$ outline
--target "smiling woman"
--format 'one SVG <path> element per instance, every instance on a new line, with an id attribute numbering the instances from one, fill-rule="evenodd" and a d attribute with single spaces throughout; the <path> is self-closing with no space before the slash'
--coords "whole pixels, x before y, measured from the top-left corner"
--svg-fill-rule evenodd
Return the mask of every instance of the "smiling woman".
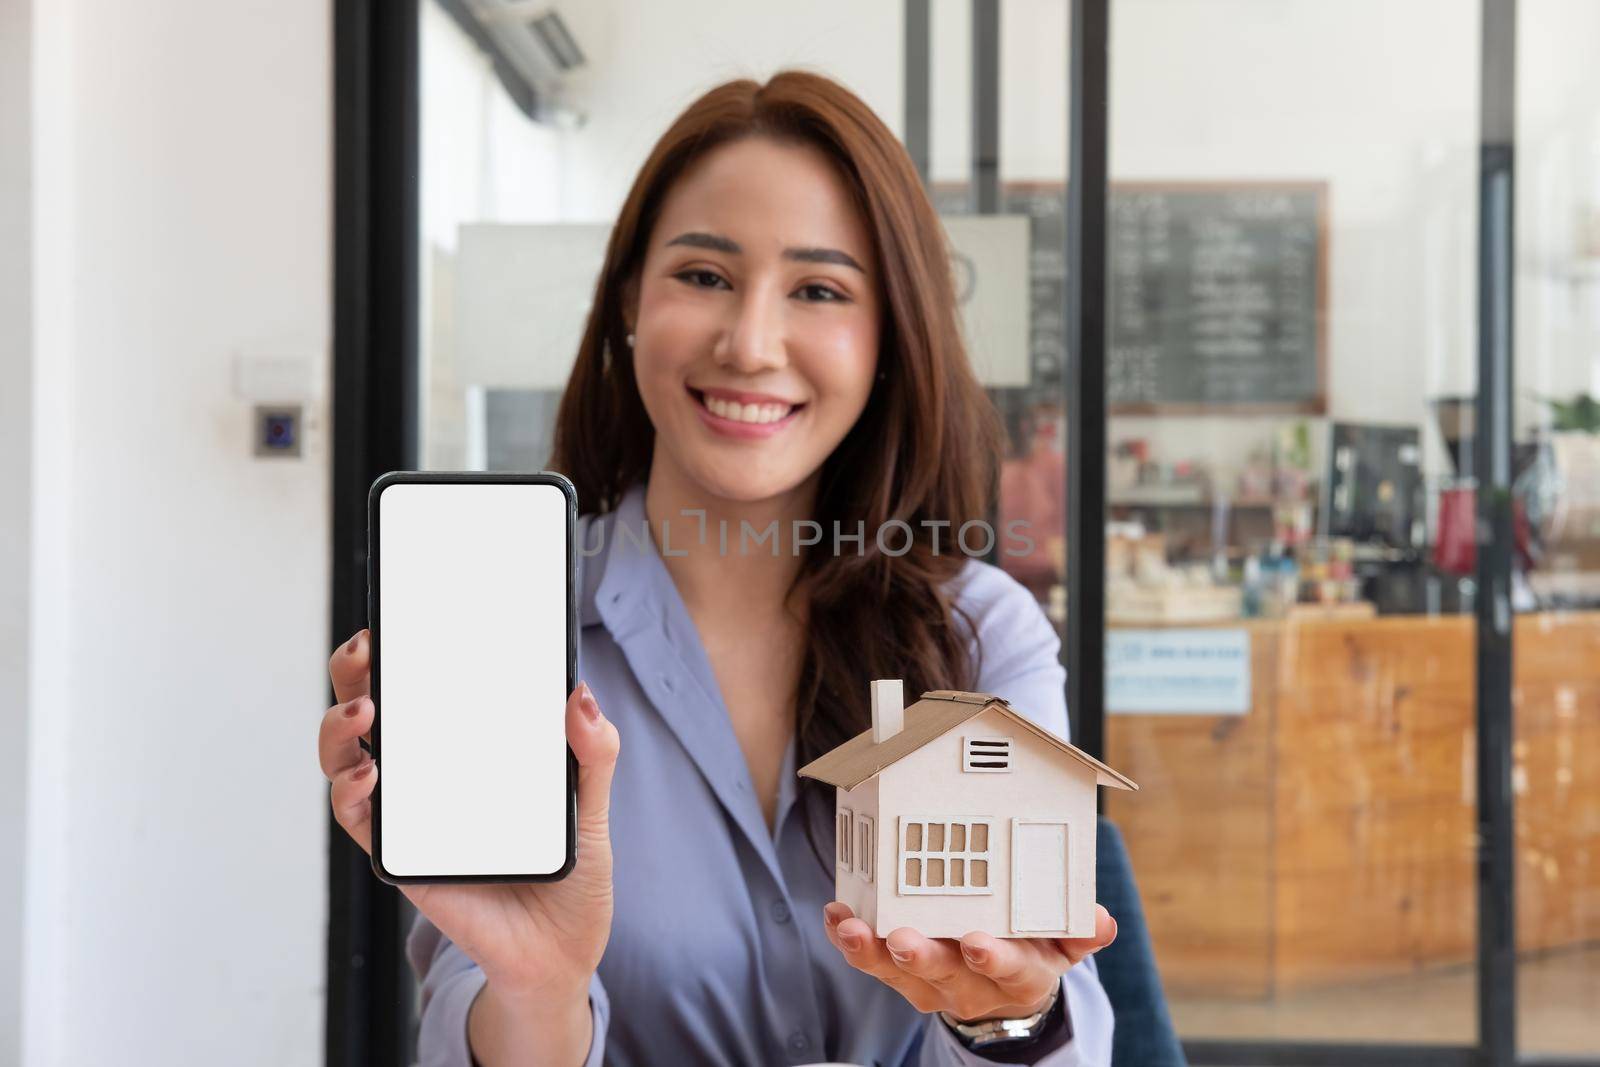
<path id="1" fill-rule="evenodd" d="M 580 765 L 577 862 L 569 878 L 553 884 L 404 886 L 420 913 L 407 952 L 423 981 L 419 1050 L 423 1064 L 503 1063 L 536 1048 L 559 1063 L 798 1063 L 826 1059 L 898 1064 L 1108 1063 L 1112 1018 L 1090 955 L 1115 937 L 1115 923 L 1100 907 L 1092 938 L 931 938 L 906 926 L 883 937 L 833 898 L 833 792 L 795 771 L 867 727 L 867 680 L 899 677 L 911 692 L 954 688 L 1004 693 L 1057 735 L 1068 732 L 1059 638 L 1030 592 L 998 569 L 955 550 L 957 532 L 991 514 L 1002 439 L 999 416 L 975 376 L 963 344 L 944 230 L 902 145 L 863 102 L 829 78 L 787 71 L 766 82 L 731 81 L 698 98 L 669 128 L 644 163 L 613 226 L 572 375 L 561 401 L 551 464 L 574 482 L 582 512 L 577 543 L 605 547 L 584 557 L 579 584 L 581 688 L 567 707 L 567 737 Z M 359 634 L 330 668 L 348 703 L 328 713 L 323 748 L 339 820 L 363 842 L 374 773 L 354 744 L 373 712 L 363 701 L 366 647 Z M 738 549 L 706 534 L 733 528 Z"/>
<path id="2" fill-rule="evenodd" d="M 631 484 L 649 479 L 652 518 L 706 506 L 768 504 L 832 528 L 876 530 L 894 518 L 912 524 L 918 538 L 907 553 L 787 554 L 772 597 L 806 619 L 789 705 L 805 760 L 857 733 L 866 713 L 855 695 L 862 677 L 904 677 L 911 687 L 940 688 L 971 680 L 976 663 L 943 586 L 959 574 L 962 558 L 937 544 L 938 524 L 987 516 L 1003 437 L 998 417 L 971 369 L 961 338 L 944 231 L 909 157 L 881 120 L 854 95 L 826 78 L 785 71 L 764 84 L 736 80 L 708 93 L 681 114 L 650 153 L 617 217 L 575 369 L 561 406 L 552 465 L 572 477 L 584 508 L 609 512 Z M 865 598 L 898 620 L 891 635 L 858 611 Z M 723 577 L 740 562 L 723 560 Z"/>

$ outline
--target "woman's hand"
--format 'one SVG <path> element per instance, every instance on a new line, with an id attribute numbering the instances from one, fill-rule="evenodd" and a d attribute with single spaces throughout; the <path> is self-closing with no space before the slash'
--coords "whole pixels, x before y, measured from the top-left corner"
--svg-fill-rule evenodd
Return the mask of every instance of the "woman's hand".
<path id="1" fill-rule="evenodd" d="M 609 938 L 613 910 L 612 863 L 608 818 L 610 786 L 619 750 L 618 731 L 603 715 L 585 683 L 566 702 L 566 735 L 579 763 L 577 810 L 576 867 L 561 881 L 535 884 L 408 884 L 397 887 L 435 926 L 481 967 L 502 1004 L 545 1005 L 573 1019 L 575 1005 L 587 1003 L 589 983 Z M 332 784 L 331 803 L 337 823 L 371 855 L 371 796 L 379 770 L 357 739 L 369 738 L 375 712 L 370 696 L 370 633 L 364 629 L 333 652 L 329 669 L 338 703 L 325 713 L 319 733 L 320 768 Z"/>
<path id="2" fill-rule="evenodd" d="M 929 938 L 908 927 L 898 928 L 882 939 L 843 902 L 833 901 L 823 909 L 828 938 L 851 965 L 894 988 L 920 1012 L 944 1011 L 966 1023 L 991 1018 L 1020 1018 L 1033 1014 L 1047 1004 L 1065 971 L 1116 939 L 1116 923 L 1103 906 L 1097 904 L 1096 933 L 1091 938 L 1004 939 L 973 931 L 960 939 Z"/>

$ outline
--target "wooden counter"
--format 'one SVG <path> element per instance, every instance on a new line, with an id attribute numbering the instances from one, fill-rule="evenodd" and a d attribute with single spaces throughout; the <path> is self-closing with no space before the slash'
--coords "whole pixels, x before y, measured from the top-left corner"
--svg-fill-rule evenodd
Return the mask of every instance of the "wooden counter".
<path id="1" fill-rule="evenodd" d="M 1387 617 L 1352 621 L 1250 621 L 1253 706 L 1246 715 L 1110 714 L 1107 723 L 1107 761 L 1142 786 L 1137 794 L 1106 792 L 1107 811 L 1126 835 L 1168 993 L 1265 997 L 1296 988 L 1354 981 L 1474 960 L 1476 928 L 1474 620 L 1469 617 Z M 1518 944 L 1523 953 L 1600 941 L 1600 613 L 1519 616 L 1514 633 Z"/>

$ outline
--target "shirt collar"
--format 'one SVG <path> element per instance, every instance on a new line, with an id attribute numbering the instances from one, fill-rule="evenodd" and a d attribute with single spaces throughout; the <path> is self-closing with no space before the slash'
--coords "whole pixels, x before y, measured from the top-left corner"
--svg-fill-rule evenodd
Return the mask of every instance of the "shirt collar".
<path id="1" fill-rule="evenodd" d="M 775 880 L 783 884 L 772 834 L 767 827 L 716 679 L 694 624 L 653 541 L 644 509 L 644 485 L 638 482 L 625 493 L 613 513 L 590 520 L 580 530 L 580 551 L 596 551 L 594 556 L 581 560 L 584 590 L 580 612 L 584 625 L 603 624 L 623 653 L 652 707 L 665 721 L 726 810 L 767 865 Z M 792 800 L 792 783 L 780 784 L 777 827 L 781 827 L 786 797 Z M 793 776 L 792 755 L 785 761 L 785 776 Z M 603 560 L 603 566 L 582 566 Z"/>
<path id="2" fill-rule="evenodd" d="M 582 562 L 587 564 L 581 613 L 584 625 L 603 623 L 617 640 L 647 624 L 646 613 L 660 620 L 668 591 L 676 598 L 676 589 L 654 545 L 644 509 L 645 486 L 637 482 L 624 493 L 614 511 L 594 518 L 580 531 L 580 551 L 595 554 Z"/>

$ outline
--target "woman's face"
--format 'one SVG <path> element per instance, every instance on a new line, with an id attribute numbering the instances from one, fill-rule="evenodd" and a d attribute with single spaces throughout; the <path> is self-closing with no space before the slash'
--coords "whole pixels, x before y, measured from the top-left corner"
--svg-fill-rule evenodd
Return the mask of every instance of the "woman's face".
<path id="1" fill-rule="evenodd" d="M 752 138 L 720 147 L 695 162 L 669 190 L 650 238 L 639 281 L 633 354 L 641 398 L 656 431 L 655 464 L 671 463 L 687 485 L 716 498 L 752 503 L 795 489 L 816 472 L 856 422 L 866 404 L 877 370 L 879 329 L 878 277 L 870 237 L 830 159 L 815 148 Z"/>

